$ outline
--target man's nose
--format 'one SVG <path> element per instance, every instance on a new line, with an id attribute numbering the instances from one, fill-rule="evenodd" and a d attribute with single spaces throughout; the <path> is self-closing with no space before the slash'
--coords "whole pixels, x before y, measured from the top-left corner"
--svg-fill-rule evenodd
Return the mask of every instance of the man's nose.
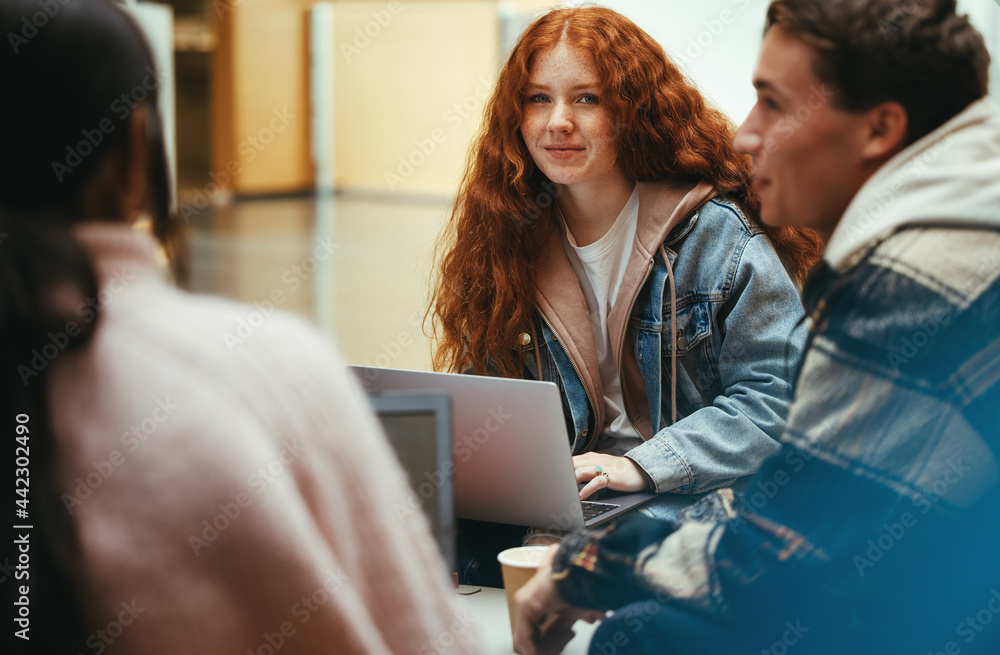
<path id="1" fill-rule="evenodd" d="M 757 157 L 762 149 L 763 139 L 759 132 L 753 128 L 750 115 L 735 133 L 732 144 L 734 150 L 739 153 L 746 154 Z"/>

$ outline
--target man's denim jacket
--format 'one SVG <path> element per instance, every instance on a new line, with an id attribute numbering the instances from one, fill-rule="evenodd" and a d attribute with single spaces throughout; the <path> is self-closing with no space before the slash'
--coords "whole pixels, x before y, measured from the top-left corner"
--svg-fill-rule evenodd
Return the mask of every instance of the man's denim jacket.
<path id="1" fill-rule="evenodd" d="M 625 334 L 622 347 L 623 391 L 630 421 L 645 440 L 625 454 L 644 470 L 658 492 L 699 493 L 727 485 L 754 472 L 763 461 L 779 449 L 777 438 L 783 430 L 791 391 L 790 378 L 805 341 L 806 331 L 799 294 L 764 232 L 746 218 L 734 202 L 717 196 L 708 185 L 669 187 L 662 183 L 639 183 L 640 214 L 635 247 L 610 320 L 614 348 L 616 323 Z M 608 448 L 601 440 L 602 405 L 595 408 L 594 397 L 603 405 L 596 359 L 586 351 L 593 348 L 586 308 L 573 272 L 556 233 L 542 250 L 535 332 L 539 338 L 542 379 L 556 382 L 560 389 L 574 454 Z M 671 349 L 677 344 L 677 422 L 671 425 Z M 676 287 L 676 334 L 671 333 L 671 297 L 664 251 L 670 259 Z M 533 342 L 523 346 L 527 378 L 539 378 Z M 634 380 L 626 380 L 630 364 Z"/>

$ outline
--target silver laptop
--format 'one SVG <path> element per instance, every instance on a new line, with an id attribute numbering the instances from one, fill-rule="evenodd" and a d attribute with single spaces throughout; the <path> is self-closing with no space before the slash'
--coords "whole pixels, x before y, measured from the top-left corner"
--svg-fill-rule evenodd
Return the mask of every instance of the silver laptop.
<path id="1" fill-rule="evenodd" d="M 439 390 L 451 393 L 453 412 L 453 451 L 456 516 L 460 518 L 553 529 L 572 530 L 599 525 L 653 498 L 653 493 L 620 494 L 609 491 L 594 499 L 581 502 L 573 468 L 569 440 L 558 388 L 554 383 L 430 372 L 352 366 L 348 369 L 368 392 L 399 390 Z"/>

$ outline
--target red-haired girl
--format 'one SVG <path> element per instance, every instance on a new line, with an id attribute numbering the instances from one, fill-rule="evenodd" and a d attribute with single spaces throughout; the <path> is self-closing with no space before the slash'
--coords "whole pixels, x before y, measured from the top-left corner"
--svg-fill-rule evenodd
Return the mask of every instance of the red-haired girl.
<path id="1" fill-rule="evenodd" d="M 819 255 L 819 241 L 813 234 L 792 228 L 772 229 L 758 222 L 759 201 L 752 190 L 748 159 L 732 151 L 733 124 L 705 101 L 652 38 L 624 16 L 601 7 L 554 10 L 527 27 L 501 71 L 440 246 L 442 253 L 430 313 L 438 339 L 434 364 L 441 369 L 554 381 L 560 388 L 579 482 L 588 482 L 583 497 L 607 486 L 616 491 L 653 490 L 665 494 L 640 511 L 668 517 L 710 489 L 737 484 L 777 450 L 791 390 L 789 379 L 805 341 L 797 284 Z"/>

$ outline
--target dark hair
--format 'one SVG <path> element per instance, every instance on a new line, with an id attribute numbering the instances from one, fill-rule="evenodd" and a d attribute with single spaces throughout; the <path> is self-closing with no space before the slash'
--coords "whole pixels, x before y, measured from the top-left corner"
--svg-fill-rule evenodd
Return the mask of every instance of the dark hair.
<path id="1" fill-rule="evenodd" d="M 990 57 L 982 36 L 969 22 L 967 17 L 956 15 L 956 0 L 773 0 L 768 8 L 766 31 L 777 25 L 817 49 L 814 71 L 819 79 L 834 89 L 834 104 L 849 111 L 864 111 L 886 101 L 896 101 L 905 108 L 909 119 L 907 141 L 911 143 L 931 132 L 988 93 Z"/>
<path id="2" fill-rule="evenodd" d="M 169 184 L 164 144 L 157 108 L 159 79 L 150 50 L 139 29 L 123 10 L 108 0 L 77 0 L 40 5 L 36 0 L 4 0 L 0 5 L 0 72 L 5 98 L 0 104 L 0 125 L 4 125 L 4 153 L 0 160 L 0 408 L 4 434 L 13 434 L 17 416 L 28 418 L 30 461 L 29 523 L 34 525 L 31 535 L 31 640 L 27 643 L 33 652 L 54 653 L 84 652 L 87 631 L 73 577 L 80 551 L 72 518 L 62 506 L 55 480 L 57 449 L 48 414 L 46 366 L 27 375 L 34 352 L 47 344 L 48 335 L 61 333 L 65 350 L 80 348 L 92 338 L 99 314 L 74 312 L 83 300 L 98 298 L 97 280 L 87 255 L 72 237 L 72 225 L 88 219 L 122 220 L 111 211 L 103 216 L 84 216 L 83 193 L 94 191 L 95 174 L 109 155 L 128 144 L 128 119 L 135 107 L 148 107 L 148 172 L 154 233 L 166 243 L 178 222 L 169 219 Z M 21 581 L 8 580 L 4 585 L 5 606 L 13 607 Z M 9 472 L 16 475 L 13 445 L 7 449 Z"/>

